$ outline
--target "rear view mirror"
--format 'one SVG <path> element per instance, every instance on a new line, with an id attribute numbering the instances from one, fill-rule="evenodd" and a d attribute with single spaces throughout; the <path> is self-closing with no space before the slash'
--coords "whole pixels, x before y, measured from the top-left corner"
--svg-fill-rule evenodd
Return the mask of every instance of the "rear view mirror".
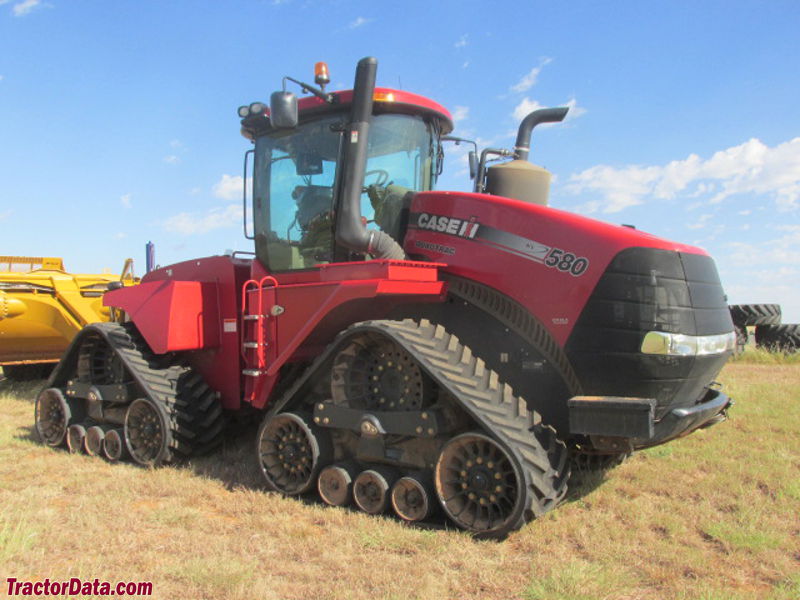
<path id="1" fill-rule="evenodd" d="M 318 175 L 323 173 L 323 163 L 322 159 L 318 154 L 310 152 L 298 152 L 296 156 L 296 175 Z"/>
<path id="2" fill-rule="evenodd" d="M 470 175 L 470 179 L 474 180 L 476 178 L 478 171 L 478 162 L 477 153 L 474 151 L 470 151 L 468 155 L 469 169 Z"/>
<path id="3" fill-rule="evenodd" d="M 296 127 L 298 123 L 298 104 L 297 97 L 293 93 L 285 91 L 276 91 L 271 95 L 270 104 L 270 120 L 273 127 L 277 129 L 291 129 Z"/>

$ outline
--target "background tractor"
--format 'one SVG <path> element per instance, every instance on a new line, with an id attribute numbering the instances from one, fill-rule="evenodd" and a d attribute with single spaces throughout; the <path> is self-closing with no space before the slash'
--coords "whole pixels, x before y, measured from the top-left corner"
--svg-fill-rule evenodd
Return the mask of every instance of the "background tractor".
<path id="1" fill-rule="evenodd" d="M 536 110 L 521 121 L 514 149 L 486 149 L 470 156 L 476 182 L 473 193 L 433 191 L 443 155 L 453 124 L 449 112 L 432 100 L 404 91 L 375 87 L 377 61 L 368 57 L 358 63 L 353 91 L 327 92 L 327 67 L 319 62 L 314 85 L 287 77 L 268 105 L 258 102 L 240 108 L 241 132 L 254 146 L 246 155 L 245 181 L 253 180 L 245 198 L 245 235 L 254 241 L 254 252 L 195 259 L 151 271 L 138 286 L 109 292 L 103 300 L 125 318 L 87 326 L 69 348 L 36 401 L 36 427 L 45 444 L 105 453 L 112 461 L 128 455 L 141 465 L 162 465 L 212 448 L 219 442 L 227 416 L 260 421 L 255 450 L 258 465 L 271 489 L 291 495 L 315 491 L 330 505 L 354 504 L 370 514 L 391 510 L 408 522 L 423 520 L 439 508 L 457 526 L 484 537 L 500 537 L 558 505 L 566 493 L 571 468 L 590 469 L 615 465 L 633 450 L 658 445 L 724 419 L 730 400 L 713 381 L 735 346 L 734 328 L 714 263 L 703 250 L 547 207 L 548 172 L 527 162 L 534 126 L 564 119 L 566 108 Z M 284 88 L 289 80 L 309 95 L 299 99 Z"/>

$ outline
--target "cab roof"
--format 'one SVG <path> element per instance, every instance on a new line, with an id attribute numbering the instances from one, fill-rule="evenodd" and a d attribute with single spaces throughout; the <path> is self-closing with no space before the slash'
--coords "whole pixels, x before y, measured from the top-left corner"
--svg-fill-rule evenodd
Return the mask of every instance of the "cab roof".
<path id="1" fill-rule="evenodd" d="M 453 131 L 453 120 L 449 111 L 439 104 L 423 96 L 402 90 L 376 87 L 373 96 L 373 114 L 393 113 L 419 115 L 437 120 L 443 136 Z M 330 93 L 334 102 L 327 102 L 315 96 L 302 97 L 297 102 L 300 121 L 320 115 L 331 114 L 348 110 L 352 102 L 353 90 L 343 90 Z M 265 108 L 262 113 L 245 117 L 242 121 L 242 134 L 251 139 L 272 129 L 269 123 L 269 109 Z"/>

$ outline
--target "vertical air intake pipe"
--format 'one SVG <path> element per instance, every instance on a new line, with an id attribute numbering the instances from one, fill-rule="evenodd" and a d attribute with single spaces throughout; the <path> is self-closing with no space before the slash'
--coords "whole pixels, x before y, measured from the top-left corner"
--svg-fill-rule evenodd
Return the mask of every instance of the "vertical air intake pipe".
<path id="1" fill-rule="evenodd" d="M 357 67 L 354 85 L 350 123 L 345 131 L 344 172 L 339 209 L 336 221 L 336 241 L 340 245 L 357 252 L 371 254 L 377 258 L 404 259 L 406 255 L 400 245 L 388 235 L 380 231 L 368 231 L 361 221 L 360 200 L 362 192 L 368 146 L 369 128 L 372 112 L 377 66 L 377 60 L 371 56 L 360 60 Z"/>

